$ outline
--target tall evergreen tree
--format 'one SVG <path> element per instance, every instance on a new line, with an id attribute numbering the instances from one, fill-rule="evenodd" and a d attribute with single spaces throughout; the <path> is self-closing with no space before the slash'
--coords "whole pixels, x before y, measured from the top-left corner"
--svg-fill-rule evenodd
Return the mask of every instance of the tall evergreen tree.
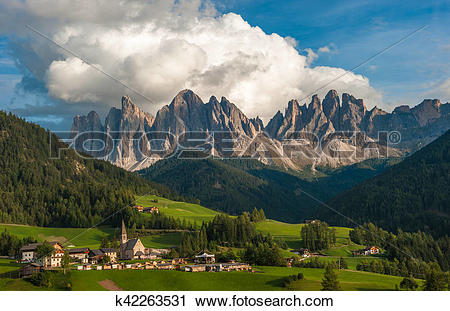
<path id="1" fill-rule="evenodd" d="M 327 291 L 335 291 L 340 290 L 340 283 L 339 283 L 337 274 L 334 270 L 332 266 L 333 265 L 326 265 L 324 276 L 321 283 L 322 285 L 322 289 L 320 290 Z"/>

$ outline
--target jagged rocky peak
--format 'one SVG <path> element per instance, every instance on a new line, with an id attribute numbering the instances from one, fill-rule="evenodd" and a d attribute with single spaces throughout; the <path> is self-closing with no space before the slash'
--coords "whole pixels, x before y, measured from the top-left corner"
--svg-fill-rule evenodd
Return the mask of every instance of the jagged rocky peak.
<path id="1" fill-rule="evenodd" d="M 87 116 L 81 116 L 79 115 L 75 116 L 73 122 L 71 130 L 72 132 L 95 131 L 103 131 L 103 127 L 101 123 L 99 115 L 94 111 L 90 111 Z"/>
<path id="2" fill-rule="evenodd" d="M 411 109 L 411 111 L 415 116 L 420 125 L 422 126 L 426 125 L 429 121 L 435 119 L 440 118 L 441 114 L 440 107 L 441 107 L 441 103 L 439 99 L 424 99 L 420 104 L 415 107 Z"/>
<path id="3" fill-rule="evenodd" d="M 356 99 L 354 96 L 347 93 L 343 93 L 342 96 L 342 106 L 345 107 L 350 105 L 351 104 L 355 105 L 361 109 L 365 111 L 367 110 L 364 104 L 363 99 Z"/>
<path id="4" fill-rule="evenodd" d="M 340 108 L 340 99 L 338 94 L 336 90 L 330 90 L 326 95 L 322 103 L 324 113 L 328 118 L 332 118 Z"/>
<path id="5" fill-rule="evenodd" d="M 200 97 L 191 90 L 190 89 L 187 89 L 180 91 L 173 99 L 170 105 L 169 106 L 175 109 L 187 105 L 189 106 L 194 105 L 202 105 L 204 104 Z"/>

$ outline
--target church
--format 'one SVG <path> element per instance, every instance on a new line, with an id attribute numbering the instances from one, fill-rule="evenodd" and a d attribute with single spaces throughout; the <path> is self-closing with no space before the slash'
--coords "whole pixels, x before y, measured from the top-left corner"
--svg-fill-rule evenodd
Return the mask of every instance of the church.
<path id="1" fill-rule="evenodd" d="M 122 219 L 122 228 L 120 244 L 120 259 L 124 260 L 139 259 L 144 257 L 145 252 L 145 248 L 140 239 L 138 238 L 130 239 L 130 241 L 127 237 L 127 234 L 124 222 Z"/>

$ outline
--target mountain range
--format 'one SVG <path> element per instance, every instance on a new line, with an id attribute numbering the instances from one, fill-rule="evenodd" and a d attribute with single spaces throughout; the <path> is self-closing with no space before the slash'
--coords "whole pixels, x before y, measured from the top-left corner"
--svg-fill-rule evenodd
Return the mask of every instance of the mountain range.
<path id="1" fill-rule="evenodd" d="M 391 114 L 375 107 L 368 111 L 363 100 L 346 93 L 340 97 L 336 91 L 330 90 L 322 101 L 317 95 L 312 96 L 310 104 L 301 104 L 296 100 L 290 100 L 284 112 L 278 111 L 265 127 L 260 117 L 249 118 L 235 105 L 223 96 L 220 101 L 213 95 L 206 104 L 192 90 L 183 90 L 177 94 L 170 104 L 162 107 L 155 116 L 145 112 L 132 102 L 129 96 L 123 96 L 121 109 L 111 108 L 103 124 L 97 112 L 92 111 L 86 116 L 75 116 L 71 130 L 73 137 L 82 132 L 91 131 L 108 133 L 114 141 L 104 143 L 112 152 L 102 157 L 118 166 L 133 171 L 148 167 L 163 157 L 173 153 L 169 147 L 166 154 L 153 153 L 155 142 L 144 135 L 140 141 L 132 139 L 139 133 L 167 131 L 177 136 L 187 131 L 220 132 L 232 133 L 234 139 L 232 156 L 244 155 L 248 158 L 257 159 L 265 164 L 275 165 L 287 169 L 299 170 L 307 166 L 328 166 L 335 167 L 352 164 L 368 158 L 379 157 L 376 148 L 389 157 L 401 156 L 408 151 L 413 151 L 437 138 L 450 128 L 450 103 L 443 104 L 437 99 L 426 99 L 415 107 L 403 106 L 396 107 Z M 295 147 L 297 152 L 294 156 L 289 157 L 283 156 L 286 145 L 283 140 L 293 132 L 308 132 L 320 138 L 337 131 L 344 133 L 357 131 L 367 133 L 367 139 L 357 141 L 354 136 L 349 136 L 350 140 L 322 140 L 322 152 L 317 153 L 317 145 L 313 141 L 308 144 Z M 379 131 L 400 132 L 401 140 L 391 145 L 378 142 Z M 211 145 L 207 141 L 198 144 L 206 150 L 217 155 L 223 156 L 221 145 Z M 87 142 L 89 150 L 97 150 L 99 142 L 94 139 Z M 353 151 L 350 156 L 335 151 Z M 84 149 L 79 145 L 75 145 L 75 149 Z M 170 145 L 167 140 L 162 144 Z M 355 156 L 358 152 L 364 156 Z"/>

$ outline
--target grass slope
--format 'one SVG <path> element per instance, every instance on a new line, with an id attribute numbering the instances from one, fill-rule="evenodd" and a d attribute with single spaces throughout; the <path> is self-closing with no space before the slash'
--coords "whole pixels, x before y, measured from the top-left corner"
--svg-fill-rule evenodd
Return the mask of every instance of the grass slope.
<path id="1" fill-rule="evenodd" d="M 6 230 L 10 233 L 20 237 L 34 236 L 39 241 L 58 241 L 68 246 L 72 245 L 76 247 L 81 247 L 98 248 L 100 245 L 103 237 L 108 236 L 110 237 L 115 235 L 118 236 L 119 230 L 118 228 L 103 227 L 90 229 L 84 228 L 58 228 L 40 227 L 21 225 L 0 224 L 0 230 Z M 163 233 L 146 236 L 141 238 L 141 240 L 146 247 L 157 248 L 165 248 L 179 244 L 181 239 L 181 233 Z"/>
<path id="2" fill-rule="evenodd" d="M 148 207 L 157 206 L 162 214 L 169 216 L 172 216 L 178 218 L 184 219 L 189 222 L 195 222 L 200 225 L 204 221 L 208 221 L 214 219 L 212 218 L 220 213 L 197 204 L 182 202 L 175 201 L 153 195 L 146 196 L 142 196 L 137 199 L 136 204 L 144 207 Z M 153 202 L 156 198 L 158 202 Z"/>
<path id="3" fill-rule="evenodd" d="M 320 283 L 323 276 L 324 269 L 289 268 L 279 267 L 255 267 L 260 273 L 238 272 L 208 273 L 204 272 L 198 273 L 191 273 L 176 271 L 129 270 L 119 271 L 115 270 L 101 271 L 73 271 L 73 290 L 105 290 L 97 282 L 108 279 L 113 281 L 117 286 L 125 290 L 155 290 L 159 291 L 192 290 L 204 291 L 215 290 L 237 290 L 241 291 L 250 290 L 288 290 L 283 285 L 284 277 L 302 272 L 306 279 L 294 284 L 295 290 L 320 290 Z M 399 284 L 402 278 L 371 273 L 351 271 L 338 271 L 338 277 L 344 290 L 394 290 L 395 284 Z M 168 278 L 172 281 L 167 282 Z"/>

